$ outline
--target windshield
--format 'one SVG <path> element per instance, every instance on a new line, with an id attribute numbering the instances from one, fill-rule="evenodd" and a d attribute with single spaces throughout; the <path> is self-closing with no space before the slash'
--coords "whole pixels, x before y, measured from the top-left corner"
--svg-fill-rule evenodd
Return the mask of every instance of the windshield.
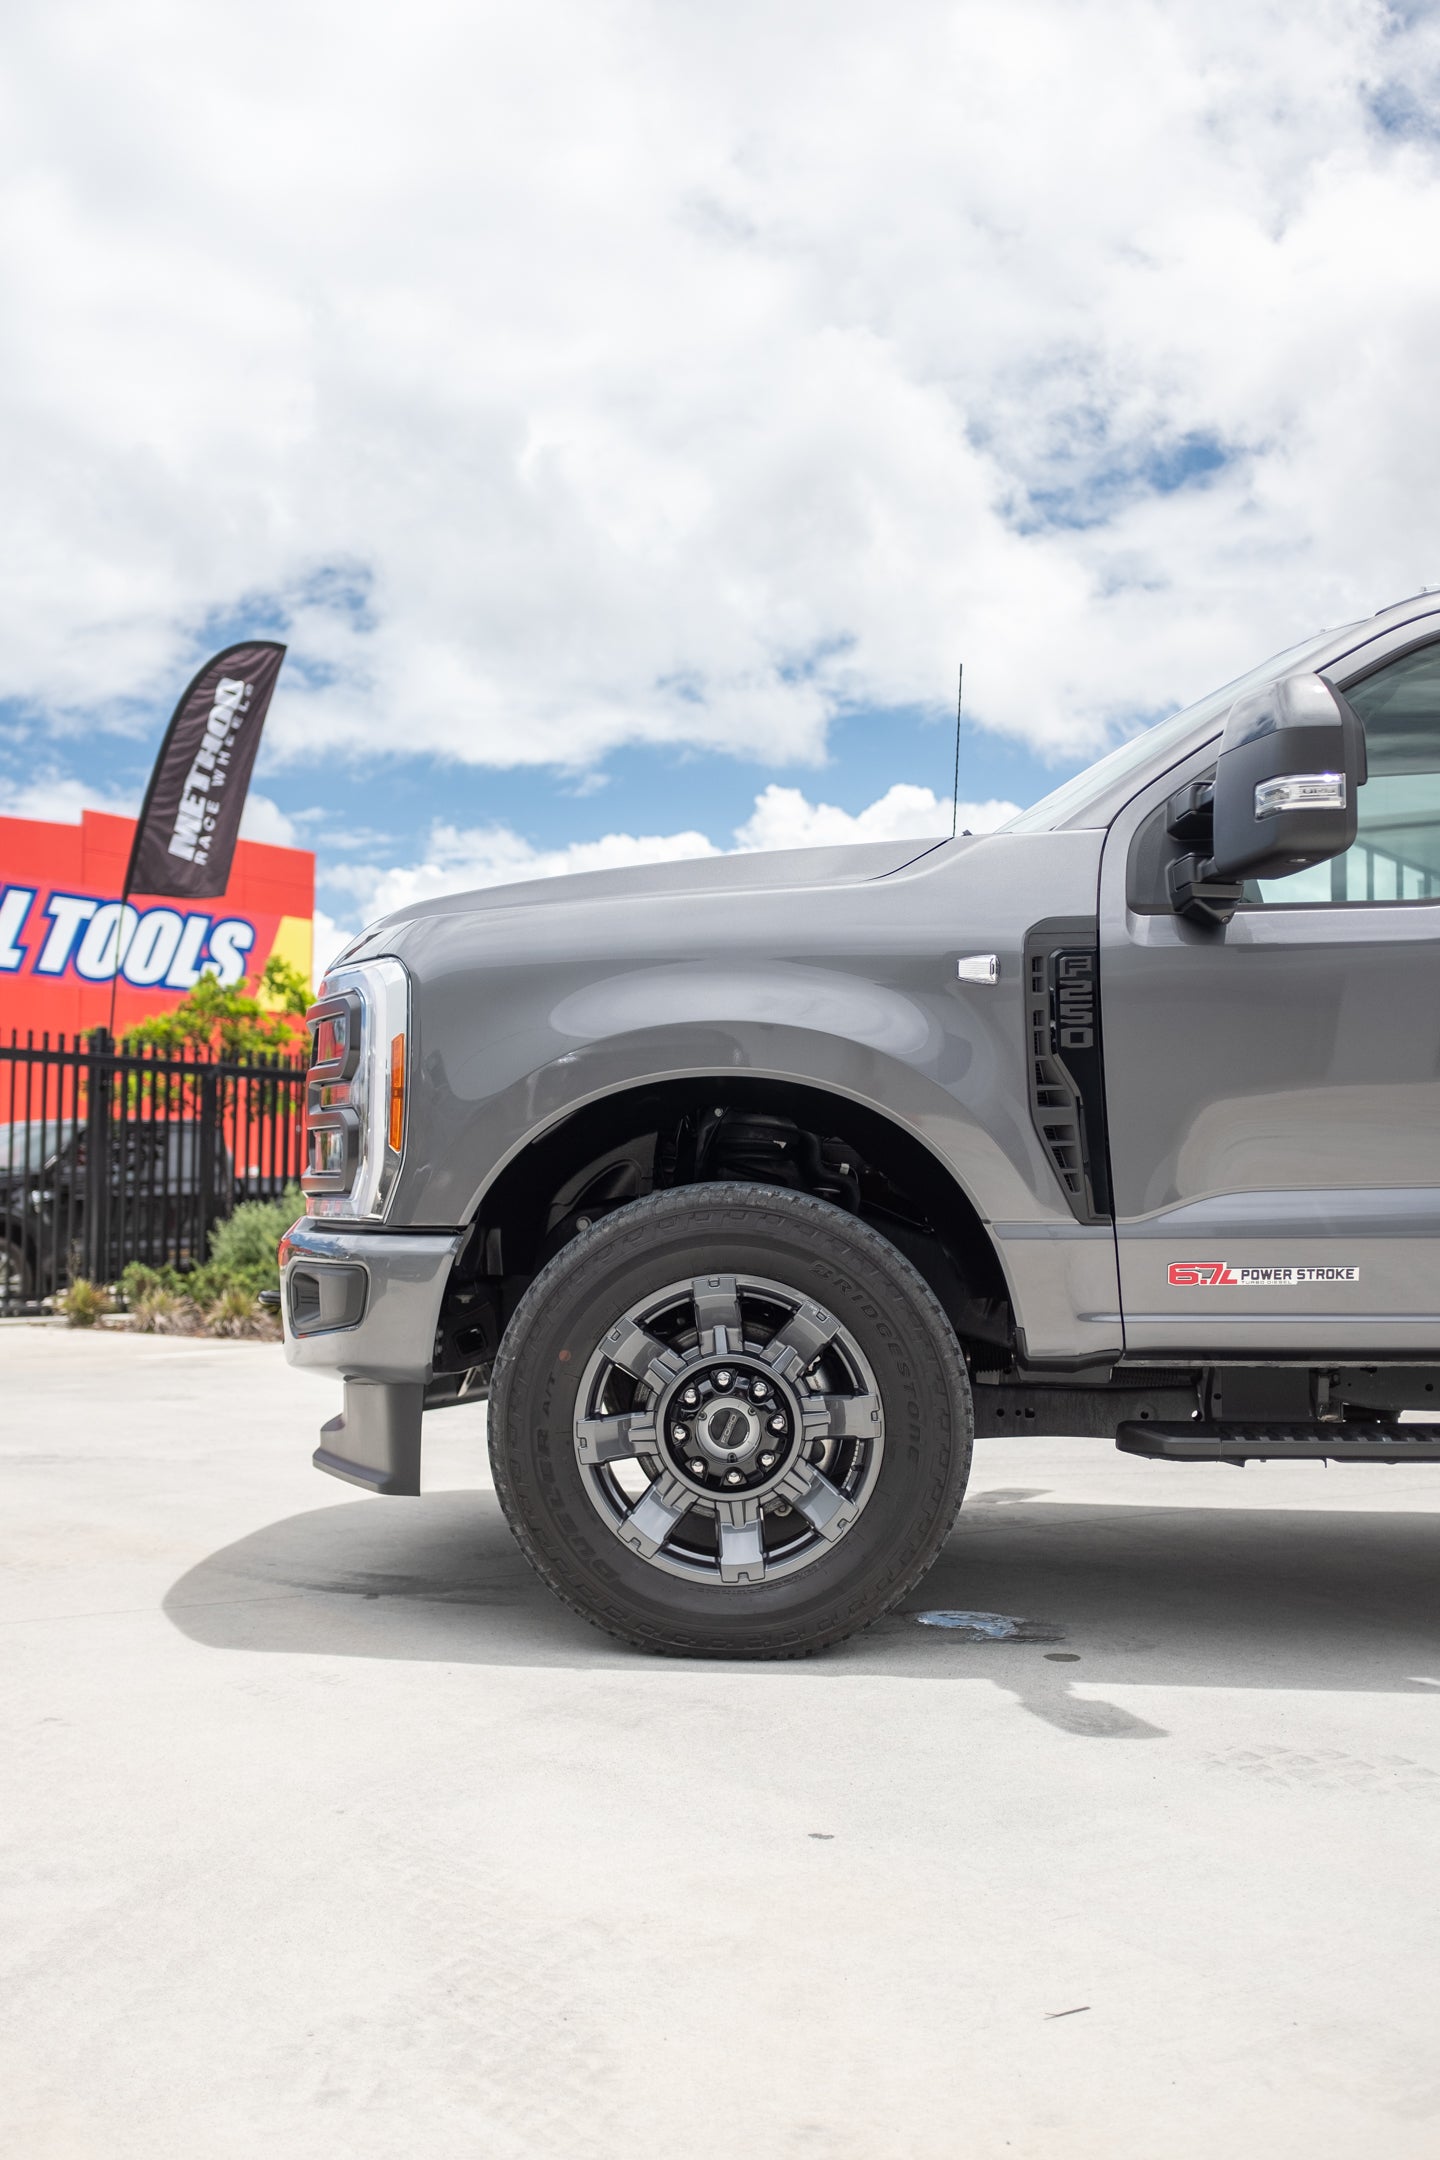
<path id="1" fill-rule="evenodd" d="M 40 1169 L 68 1139 L 73 1129 L 72 1121 L 49 1120 L 21 1122 L 0 1125 L 0 1169 Z"/>
<path id="2" fill-rule="evenodd" d="M 1119 783 L 1141 770 L 1191 733 L 1201 734 L 1206 721 L 1220 722 L 1237 696 L 1302 663 L 1304 659 L 1331 645 L 1338 633 L 1333 629 L 1316 635 L 1275 656 L 1196 703 L 1132 737 L 999 828 L 1006 832 L 1046 831 L 1068 823 L 1084 822 L 1080 814 L 1088 806 L 1106 801 Z"/>

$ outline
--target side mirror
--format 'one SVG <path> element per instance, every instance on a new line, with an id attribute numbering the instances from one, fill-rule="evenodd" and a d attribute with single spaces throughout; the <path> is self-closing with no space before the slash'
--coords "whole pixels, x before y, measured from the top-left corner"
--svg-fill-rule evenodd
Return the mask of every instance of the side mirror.
<path id="1" fill-rule="evenodd" d="M 1277 878 L 1344 853 L 1357 837 L 1358 791 L 1367 776 L 1363 724 L 1344 698 L 1316 674 L 1298 672 L 1238 699 L 1228 716 L 1214 778 L 1209 790 L 1193 786 L 1172 801 L 1171 834 L 1183 843 L 1203 843 L 1203 826 L 1209 820 L 1209 850 L 1186 855 L 1169 867 L 1171 902 L 1187 918 L 1217 924 L 1230 920 L 1246 879 Z"/>

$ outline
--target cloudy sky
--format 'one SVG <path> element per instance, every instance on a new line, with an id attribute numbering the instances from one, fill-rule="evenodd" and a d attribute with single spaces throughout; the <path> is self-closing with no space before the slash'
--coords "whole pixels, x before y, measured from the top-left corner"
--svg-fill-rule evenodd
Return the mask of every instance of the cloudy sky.
<path id="1" fill-rule="evenodd" d="M 647 856 L 948 827 L 956 663 L 967 670 L 961 823 L 993 822 L 1129 731 L 1311 631 L 1439 581 L 1440 27 L 1435 8 L 1352 0 L 1217 7 L 1212 0 L 524 0 L 324 0 L 10 0 L 0 38 L 0 552 L 0 808 L 45 816 L 136 803 L 172 700 L 204 653 L 235 635 L 279 634 L 291 645 L 256 783 L 250 830 L 316 847 L 326 916 L 347 927 L 425 891 Z"/>

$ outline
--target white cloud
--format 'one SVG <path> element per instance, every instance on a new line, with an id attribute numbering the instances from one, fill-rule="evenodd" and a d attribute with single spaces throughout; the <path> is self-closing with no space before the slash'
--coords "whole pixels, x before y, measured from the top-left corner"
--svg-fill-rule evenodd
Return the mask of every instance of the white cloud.
<path id="1" fill-rule="evenodd" d="M 133 817 L 138 806 L 129 795 L 117 797 L 82 779 L 50 773 L 22 783 L 0 776 L 0 815 L 45 822 L 78 824 L 84 811 L 95 810 Z"/>
<path id="2" fill-rule="evenodd" d="M 289 816 L 267 795 L 252 790 L 246 798 L 238 835 L 244 839 L 285 847 L 299 847 L 307 844 L 297 829 L 296 822 Z"/>
<path id="3" fill-rule="evenodd" d="M 811 803 L 799 789 L 771 785 L 756 799 L 752 815 L 735 831 L 733 850 L 721 850 L 700 831 L 644 836 L 611 833 L 596 841 L 543 850 L 504 826 L 463 830 L 441 823 L 433 827 L 425 859 L 413 865 L 388 868 L 350 864 L 334 866 L 326 873 L 327 890 L 351 896 L 353 922 L 372 921 L 401 907 L 449 893 L 582 872 L 717 855 L 900 838 L 930 838 L 950 833 L 952 807 L 927 788 L 900 784 L 856 815 L 825 803 Z M 1013 802 L 995 801 L 959 805 L 961 827 L 980 832 L 992 829 L 1016 812 Z M 339 941 L 342 935 L 332 918 L 317 917 L 317 960 L 322 942 L 319 924 Z"/>
<path id="4" fill-rule="evenodd" d="M 344 928 L 325 912 L 317 909 L 313 919 L 313 975 L 317 985 L 330 964 L 337 956 L 352 934 L 350 930 Z"/>
<path id="5" fill-rule="evenodd" d="M 885 795 L 855 815 L 827 803 L 810 803 L 799 789 L 772 784 L 757 799 L 752 817 L 736 831 L 736 843 L 742 849 L 777 849 L 950 834 L 953 805 L 925 786 L 894 784 Z M 993 799 L 982 803 L 958 804 L 958 830 L 989 831 L 1017 812 L 1017 804 Z"/>
<path id="6" fill-rule="evenodd" d="M 0 694 L 124 723 L 139 695 L 163 705 L 214 620 L 282 595 L 294 654 L 268 732 L 282 755 L 417 750 L 480 763 L 590 763 L 621 742 L 682 742 L 815 761 L 837 709 L 942 703 L 962 653 L 975 716 L 1042 747 L 1089 746 L 1109 721 L 1201 691 L 1303 632 L 1440 577 L 1430 508 L 1440 482 L 1431 375 L 1440 322 L 1437 17 L 1359 0 L 1217 8 L 1207 0 L 795 0 L 794 6 L 413 0 L 402 21 L 375 0 L 125 0 L 18 0 L 7 16 L 8 89 L 0 89 L 4 518 L 0 523 Z M 1204 486 L 1160 486 L 1211 448 L 1227 459 Z"/>

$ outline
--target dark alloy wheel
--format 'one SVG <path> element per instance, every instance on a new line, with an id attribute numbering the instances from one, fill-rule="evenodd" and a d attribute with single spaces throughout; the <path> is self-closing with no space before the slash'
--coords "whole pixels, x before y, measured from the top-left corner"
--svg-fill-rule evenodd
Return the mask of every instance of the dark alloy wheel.
<path id="1" fill-rule="evenodd" d="M 963 1496 L 974 1427 L 967 1374 L 949 1322 L 918 1273 L 878 1232 L 826 1202 L 760 1185 L 682 1187 L 620 1208 L 567 1245 L 528 1289 L 505 1334 L 491 1386 L 490 1453 L 499 1497 L 526 1556 L 557 1593 L 599 1627 L 652 1652 L 729 1657 L 804 1656 L 869 1624 L 902 1597 L 934 1559 Z"/>

